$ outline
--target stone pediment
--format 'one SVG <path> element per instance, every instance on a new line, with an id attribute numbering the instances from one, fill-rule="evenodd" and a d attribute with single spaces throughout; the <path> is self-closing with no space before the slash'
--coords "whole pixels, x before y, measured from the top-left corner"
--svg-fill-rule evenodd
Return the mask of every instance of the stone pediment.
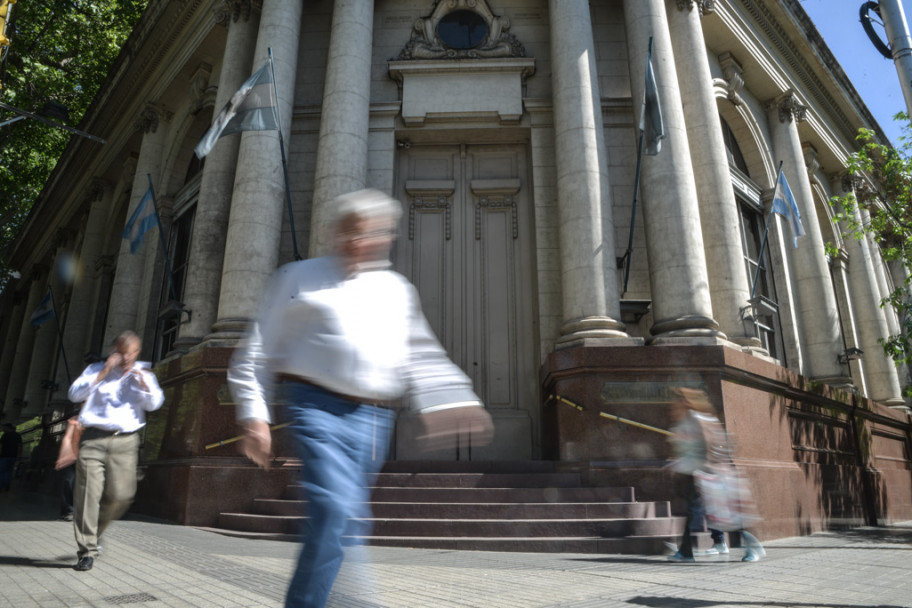
<path id="1" fill-rule="evenodd" d="M 510 24 L 508 17 L 494 15 L 485 0 L 436 0 L 430 15 L 416 20 L 410 39 L 396 59 L 400 61 L 439 59 L 471 59 L 525 57 L 525 48 L 514 35 L 509 32 Z"/>

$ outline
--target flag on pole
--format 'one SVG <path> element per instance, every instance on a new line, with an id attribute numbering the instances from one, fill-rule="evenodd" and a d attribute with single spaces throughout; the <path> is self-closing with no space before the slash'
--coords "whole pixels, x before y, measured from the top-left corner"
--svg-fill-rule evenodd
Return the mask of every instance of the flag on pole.
<path id="1" fill-rule="evenodd" d="M 195 148 L 196 155 L 201 159 L 210 152 L 219 138 L 223 136 L 243 131 L 277 130 L 277 124 L 272 83 L 271 61 L 268 61 L 246 81 L 217 115 L 212 125 Z"/>
<path id="2" fill-rule="evenodd" d="M 797 239 L 805 234 L 799 210 L 784 173 L 780 169 L 774 194 L 771 211 L 785 217 L 789 223 L 793 240 L 793 247 L 797 248 L 798 244 Z"/>
<path id="3" fill-rule="evenodd" d="M 661 149 L 661 140 L 666 137 L 662 112 L 658 95 L 657 83 L 652 65 L 651 56 L 652 45 L 650 39 L 650 48 L 647 58 L 646 75 L 643 101 L 639 128 L 641 132 L 645 132 L 645 143 L 644 154 L 652 156 L 656 155 Z"/>
<path id="4" fill-rule="evenodd" d="M 50 288 L 30 317 L 30 324 L 35 327 L 38 327 L 49 321 L 55 317 L 55 313 L 52 295 Z"/>
<path id="5" fill-rule="evenodd" d="M 142 243 L 145 235 L 150 229 L 159 224 L 158 217 L 154 200 L 154 194 L 152 186 L 150 181 L 150 186 L 135 210 L 127 222 L 123 231 L 122 237 L 130 241 L 130 248 L 131 254 L 136 254 Z"/>

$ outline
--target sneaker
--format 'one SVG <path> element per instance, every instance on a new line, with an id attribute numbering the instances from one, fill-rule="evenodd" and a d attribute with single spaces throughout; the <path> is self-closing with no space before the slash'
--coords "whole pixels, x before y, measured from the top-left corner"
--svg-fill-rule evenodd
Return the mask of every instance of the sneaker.
<path id="1" fill-rule="evenodd" d="M 722 542 L 723 543 L 717 543 L 710 549 L 706 552 L 710 553 L 722 555 L 729 553 L 729 549 L 726 543 Z"/>
<path id="2" fill-rule="evenodd" d="M 747 549 L 746 553 L 742 559 L 743 562 L 756 562 L 760 560 L 761 556 L 758 552 L 752 549 Z"/>
<path id="3" fill-rule="evenodd" d="M 667 557 L 668 561 L 672 562 L 681 563 L 695 563 L 695 557 L 687 557 L 683 555 L 679 551 L 674 554 Z"/>

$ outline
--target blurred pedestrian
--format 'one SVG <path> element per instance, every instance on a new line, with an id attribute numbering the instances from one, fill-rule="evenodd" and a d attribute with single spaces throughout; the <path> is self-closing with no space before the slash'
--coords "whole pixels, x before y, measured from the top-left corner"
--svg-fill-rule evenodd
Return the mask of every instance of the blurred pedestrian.
<path id="1" fill-rule="evenodd" d="M 16 463 L 21 454 L 22 448 L 22 441 L 21 436 L 13 425 L 5 422 L 2 426 L 3 433 L 0 437 L 0 491 L 10 491 L 13 474 Z"/>
<path id="2" fill-rule="evenodd" d="M 684 493 L 687 505 L 684 529 L 677 552 L 669 557 L 670 562 L 694 562 L 692 532 L 694 527 L 703 528 L 703 513 L 713 513 L 706 505 L 698 487 L 696 477 L 715 470 L 724 470 L 731 473 L 718 483 L 740 483 L 731 461 L 731 448 L 724 428 L 715 414 L 715 409 L 704 390 L 686 387 L 677 387 L 673 392 L 675 396 L 671 412 L 674 424 L 670 441 L 675 451 L 676 459 L 672 464 L 672 469 L 684 476 Z M 728 513 L 735 524 L 725 530 L 740 530 L 745 546 L 743 561 L 756 562 L 766 553 L 755 536 L 740 527 L 749 514 L 736 512 L 742 505 L 731 504 Z M 706 554 L 727 554 L 728 550 L 722 530 L 710 528 L 714 545 Z M 723 493 L 733 494 L 738 488 L 728 487 Z"/>
<path id="3" fill-rule="evenodd" d="M 494 430 L 490 417 L 471 387 L 471 380 L 449 360 L 424 318 L 416 290 L 404 277 L 390 270 L 389 255 L 401 210 L 399 202 L 378 191 L 364 190 L 339 197 L 331 204 L 335 214 L 331 228 L 337 245 L 335 255 L 290 263 L 278 269 L 265 293 L 258 316 L 234 356 L 227 378 L 238 407 L 238 421 L 246 428 L 242 450 L 259 465 L 267 466 L 271 455 L 270 414 L 267 406 L 275 391 L 275 403 L 287 409 L 296 446 L 300 454 L 309 507 L 304 543 L 286 598 L 286 607 L 320 608 L 325 605 L 343 558 L 342 537 L 369 535 L 369 484 L 385 461 L 394 419 L 393 403 L 408 392 L 409 407 L 423 413 L 424 439 L 436 448 L 471 433 L 474 445 L 488 443 Z"/>
<path id="4" fill-rule="evenodd" d="M 74 505 L 75 465 L 78 454 L 79 442 L 83 429 L 78 420 L 78 413 L 68 419 L 64 435 L 61 441 L 55 467 L 57 481 L 59 485 L 60 507 L 60 517 L 66 521 L 74 521 Z"/>
<path id="5" fill-rule="evenodd" d="M 147 412 L 160 408 L 165 398 L 149 363 L 137 361 L 141 348 L 141 340 L 134 332 L 125 331 L 115 339 L 111 353 L 105 361 L 89 365 L 70 387 L 68 397 L 75 403 L 85 401 L 77 421 L 84 428 L 79 443 L 74 491 L 74 523 L 78 561 L 74 568 L 80 571 L 90 570 L 97 555 L 99 539 L 110 522 L 122 516 L 132 503 L 136 491 L 138 455 L 141 429 L 145 424 Z"/>

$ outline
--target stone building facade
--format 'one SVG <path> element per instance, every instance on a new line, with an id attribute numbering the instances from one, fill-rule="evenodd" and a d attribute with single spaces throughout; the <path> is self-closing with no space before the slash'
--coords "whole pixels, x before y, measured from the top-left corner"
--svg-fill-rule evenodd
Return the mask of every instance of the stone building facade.
<path id="1" fill-rule="evenodd" d="M 496 423 L 495 442 L 431 455 L 416 452 L 413 417 L 401 413 L 390 457 L 399 460 L 556 460 L 582 471 L 590 484 L 631 482 L 645 498 L 664 496 L 665 437 L 607 420 L 602 412 L 668 428 L 668 387 L 681 382 L 705 385 L 740 443 L 739 460 L 758 488 L 766 536 L 816 530 L 833 523 L 912 518 L 910 423 L 900 391 L 909 374 L 884 357 L 877 340 L 896 330 L 899 320 L 879 300 L 906 277 L 881 259 L 875 243 L 843 239 L 827 201 L 855 186 L 844 173 L 858 127 L 882 133 L 797 0 L 152 0 L 80 128 L 107 140 L 106 145 L 74 137 L 37 203 L 9 258 L 21 274 L 0 299 L 0 391 L 3 420 L 41 419 L 52 434 L 68 410 L 65 389 L 88 353 L 100 353 L 122 329 L 136 329 L 167 393 L 166 406 L 150 418 L 144 442 L 146 509 L 188 523 L 210 524 L 218 506 L 251 499 L 281 473 L 259 473 L 219 441 L 236 434 L 224 368 L 273 270 L 284 261 L 327 253 L 325 218 L 335 195 L 368 186 L 389 192 L 405 204 L 394 266 L 417 285 L 429 320 L 453 358 L 472 377 Z M 272 52 L 290 210 L 277 131 L 224 136 L 202 163 L 192 152 L 216 113 Z M 666 133 L 658 155 L 643 157 L 636 191 L 638 129 L 649 43 Z M 134 255 L 120 233 L 152 181 L 163 221 Z M 794 248 L 786 221 L 769 210 L 780 164 L 798 203 L 806 233 Z M 62 333 L 50 323 L 34 329 L 28 319 L 50 287 Z M 291 456 L 284 439 L 277 434 L 277 456 Z"/>

